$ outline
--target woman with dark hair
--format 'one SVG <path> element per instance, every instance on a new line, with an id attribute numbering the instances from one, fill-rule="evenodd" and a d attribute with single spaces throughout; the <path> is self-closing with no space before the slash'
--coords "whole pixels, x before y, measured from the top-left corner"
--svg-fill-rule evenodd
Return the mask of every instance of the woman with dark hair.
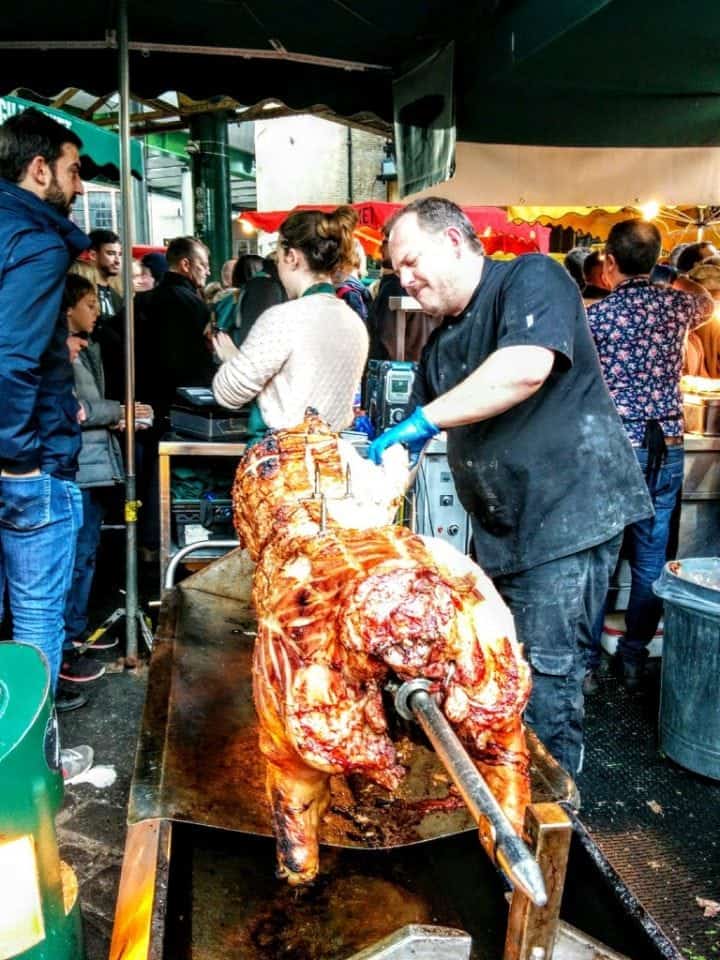
<path id="1" fill-rule="evenodd" d="M 268 429 L 283 429 L 302 423 L 307 406 L 314 407 L 334 431 L 349 426 L 353 419 L 353 399 L 361 379 L 368 351 L 368 336 L 362 320 L 336 295 L 332 277 L 340 262 L 350 257 L 354 237 L 343 207 L 330 215 L 317 211 L 301 211 L 288 217 L 280 227 L 277 268 L 280 280 L 290 301 L 270 308 L 257 319 L 239 350 L 227 334 L 219 333 L 214 337 L 215 350 L 223 362 L 212 383 L 217 402 L 234 410 L 257 398 L 251 422 L 252 439 L 258 439 Z"/>
<path id="2" fill-rule="evenodd" d="M 212 310 L 212 322 L 215 331 L 221 331 L 229 334 L 237 347 L 241 344 L 237 335 L 242 319 L 242 303 L 248 282 L 263 269 L 263 259 L 258 255 L 247 254 L 241 256 L 234 261 L 230 282 L 230 288 L 220 290 L 220 296 L 215 298 Z"/>

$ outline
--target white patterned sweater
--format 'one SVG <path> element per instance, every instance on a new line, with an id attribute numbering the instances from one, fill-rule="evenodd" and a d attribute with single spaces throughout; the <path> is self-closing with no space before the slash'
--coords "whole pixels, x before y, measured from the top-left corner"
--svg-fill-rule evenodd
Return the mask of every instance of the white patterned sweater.
<path id="1" fill-rule="evenodd" d="M 355 312 L 333 294 L 316 293 L 269 308 L 258 318 L 236 356 L 222 364 L 214 378 L 212 388 L 218 404 L 236 410 L 256 397 L 264 422 L 272 429 L 289 428 L 303 422 L 306 407 L 314 407 L 334 432 L 349 427 L 353 418 L 353 398 L 359 386 L 368 352 L 368 335 L 363 322 Z"/>

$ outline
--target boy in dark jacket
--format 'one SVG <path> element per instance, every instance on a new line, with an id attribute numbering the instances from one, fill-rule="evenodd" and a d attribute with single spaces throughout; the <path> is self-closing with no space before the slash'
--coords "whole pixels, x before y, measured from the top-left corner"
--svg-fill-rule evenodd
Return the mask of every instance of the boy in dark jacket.
<path id="1" fill-rule="evenodd" d="M 71 339 L 81 344 L 72 363 L 76 396 L 84 411 L 82 426 L 82 444 L 76 481 L 82 492 L 83 520 L 78 535 L 72 581 L 65 608 L 66 647 L 60 678 L 84 682 L 98 678 L 104 671 L 104 666 L 92 658 L 76 653 L 75 647 L 82 649 L 87 636 L 88 620 L 87 615 L 102 525 L 108 502 L 108 494 L 114 486 L 123 482 L 124 468 L 116 431 L 125 427 L 124 407 L 122 402 L 106 398 L 101 346 L 92 336 L 100 313 L 99 297 L 91 281 L 70 273 L 66 278 L 63 308 Z M 135 403 L 136 420 L 152 418 L 152 409 L 145 404 Z M 93 649 L 106 649 L 115 645 L 117 640 L 104 638 L 93 645 Z"/>

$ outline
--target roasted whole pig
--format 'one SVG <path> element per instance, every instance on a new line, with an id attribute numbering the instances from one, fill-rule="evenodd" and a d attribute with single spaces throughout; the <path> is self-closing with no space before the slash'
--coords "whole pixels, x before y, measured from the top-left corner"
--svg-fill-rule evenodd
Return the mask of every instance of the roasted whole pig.
<path id="1" fill-rule="evenodd" d="M 518 832 L 529 797 L 529 760 L 520 717 L 530 692 L 530 672 L 516 640 L 511 615 L 492 584 L 478 566 L 443 541 L 419 536 L 391 522 L 408 478 L 407 456 L 401 447 L 388 449 L 382 468 L 368 462 L 309 412 L 303 425 L 272 433 L 246 453 L 238 468 L 232 493 L 237 534 L 257 564 L 252 591 L 259 626 L 254 661 L 254 697 L 260 725 L 260 748 L 267 761 L 267 786 L 277 844 L 279 874 L 293 884 L 307 883 L 318 874 L 318 827 L 328 804 L 330 775 L 359 773 L 392 790 L 404 775 L 388 732 L 381 696 L 382 685 L 393 675 L 401 680 L 422 676 L 431 680 L 441 707 Z"/>

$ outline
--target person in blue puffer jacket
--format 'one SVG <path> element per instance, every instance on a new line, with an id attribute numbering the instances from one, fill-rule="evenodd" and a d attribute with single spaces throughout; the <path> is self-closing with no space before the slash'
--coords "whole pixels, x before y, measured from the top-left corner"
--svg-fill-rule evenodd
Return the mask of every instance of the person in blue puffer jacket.
<path id="1" fill-rule="evenodd" d="M 68 218 L 72 203 L 84 190 L 80 176 L 79 137 L 33 107 L 8 119 L 0 128 L 0 447 L 0 595 L 6 582 L 13 620 L 13 639 L 36 646 L 47 657 L 53 691 L 57 686 L 64 632 L 63 609 L 72 571 L 75 541 L 82 514 L 80 492 L 74 481 L 80 444 L 79 406 L 73 392 L 73 376 L 66 343 L 68 329 L 60 310 L 65 275 L 72 260 L 89 245 L 89 239 Z"/>

